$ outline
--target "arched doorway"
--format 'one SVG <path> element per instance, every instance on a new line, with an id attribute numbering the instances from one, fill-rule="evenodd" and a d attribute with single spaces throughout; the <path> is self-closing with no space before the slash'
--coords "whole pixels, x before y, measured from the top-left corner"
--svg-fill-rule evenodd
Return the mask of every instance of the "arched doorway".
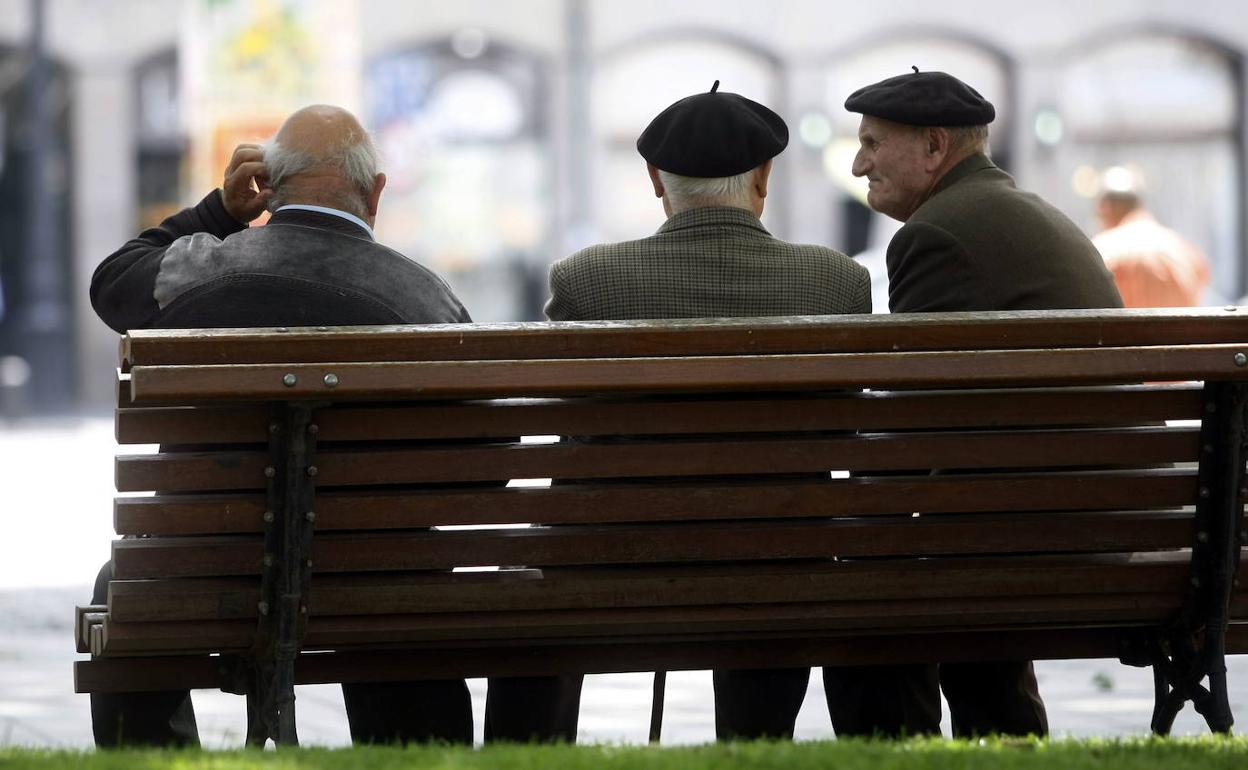
<path id="1" fill-rule="evenodd" d="M 1214 41 L 1175 30 L 1145 29 L 1104 33 L 1071 48 L 1059 77 L 1057 108 L 1065 138 L 1054 147 L 1054 164 L 1063 181 L 1058 204 L 1093 231 L 1092 209 L 1101 173 L 1114 165 L 1132 169 L 1142 184 L 1143 199 L 1158 219 L 1198 245 L 1209 256 L 1214 279 L 1204 301 L 1216 304 L 1235 300 L 1245 294 L 1244 253 L 1245 174 L 1243 104 L 1244 65 L 1241 53 Z"/>
<path id="2" fill-rule="evenodd" d="M 551 234 L 551 168 L 547 121 L 548 64 L 538 55 L 493 39 L 484 30 L 469 28 L 449 37 L 378 56 L 366 67 L 366 116 L 381 148 L 388 181 L 378 222 L 378 239 L 444 275 L 478 322 L 540 319 Z"/>
<path id="3" fill-rule="evenodd" d="M 721 91 L 737 93 L 784 113 L 783 79 L 778 58 L 764 49 L 730 36 L 701 30 L 688 30 L 647 37 L 603 53 L 594 72 L 591 90 L 591 143 L 594 172 L 592 216 L 596 241 L 617 241 L 650 236 L 664 220 L 661 205 L 655 200 L 643 161 L 634 145 L 643 128 L 662 110 L 680 98 L 708 90 L 719 79 Z M 786 206 L 782 195 L 769 196 L 763 222 L 774 232 L 782 232 Z"/>

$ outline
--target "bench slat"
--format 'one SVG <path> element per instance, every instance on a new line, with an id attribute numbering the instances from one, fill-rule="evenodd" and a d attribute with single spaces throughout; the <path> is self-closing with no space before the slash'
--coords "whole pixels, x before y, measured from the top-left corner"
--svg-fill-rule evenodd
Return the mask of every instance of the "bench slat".
<path id="1" fill-rule="evenodd" d="M 1011 348 L 1119 346 L 1202 343 L 1237 343 L 1248 339 L 1246 314 L 1208 308 L 1116 311 L 1084 310 L 998 312 L 989 317 L 979 313 L 938 313 L 926 314 L 574 323 L 364 327 L 298 328 L 279 333 L 274 330 L 135 330 L 122 340 L 122 360 L 134 366 L 306 362 L 592 358 L 618 356 L 778 354 L 782 353 L 1006 349 Z"/>
<path id="2" fill-rule="evenodd" d="M 695 401 L 660 399 L 613 401 L 582 400 L 541 402 L 505 401 L 447 406 L 370 408 L 366 406 L 327 409 L 318 412 L 319 441 L 475 438 L 517 435 L 565 435 L 692 434 L 837 430 L 886 430 L 1066 424 L 1107 425 L 1147 421 L 1199 419 L 1200 391 L 1195 385 L 1148 388 L 1126 386 L 1077 392 L 1048 390 L 985 392 L 856 393 L 814 398 L 784 397 Z"/>
<path id="3" fill-rule="evenodd" d="M 269 410 L 263 406 L 228 406 L 224 407 L 174 407 L 143 409 L 118 409 L 115 422 L 116 439 L 119 444 L 188 444 L 201 445 L 221 443 L 262 443 L 268 440 Z"/>
<path id="4" fill-rule="evenodd" d="M 836 664 L 870 665 L 903 662 L 1104 658 L 1119 655 L 1121 628 L 1085 628 L 1052 630 L 1034 629 L 880 635 L 848 639 L 815 635 L 797 639 L 709 644 L 702 642 L 614 645 L 606 656 L 601 645 L 590 644 L 487 650 L 363 651 L 299 656 L 295 668 L 295 684 L 314 684 L 482 676 L 548 675 L 577 670 L 593 674 L 653 670 L 694 670 L 712 667 L 779 667 Z M 75 662 L 75 692 L 114 692 L 218 687 L 223 683 L 218 659 L 204 655 L 106 659 Z M 1233 624 L 1227 631 L 1227 652 L 1248 653 L 1248 624 Z"/>
<path id="5" fill-rule="evenodd" d="M 455 404 L 342 406 L 317 411 L 321 442 L 505 437 L 519 435 L 561 435 L 734 433 L 865 429 L 959 428 L 1059 424 L 1100 425 L 1199 418 L 1200 388 L 1194 385 L 1126 386 L 1077 390 L 1007 390 L 996 392 L 877 392 L 808 397 L 775 396 L 698 401 L 663 399 L 605 400 L 589 399 L 555 400 L 517 399 Z M 117 412 L 117 439 L 121 444 L 266 442 L 268 414 L 263 406 L 181 407 L 122 408 Z"/>
<path id="6" fill-rule="evenodd" d="M 1192 514 L 1188 511 L 1026 514 L 976 514 L 819 521 L 705 523 L 644 526 L 618 525 L 455 531 L 373 534 L 324 534 L 313 542 L 312 559 L 317 573 L 425 569 L 518 564 L 529 566 L 627 563 L 936 555 L 940 554 L 1143 551 L 1185 547 L 1190 542 Z M 113 542 L 114 575 L 119 579 L 259 574 L 263 543 L 255 536 L 204 536 L 122 540 Z"/>
<path id="7" fill-rule="evenodd" d="M 780 510 L 787 517 L 896 514 L 920 510 L 928 513 L 1047 510 L 1097 510 L 1176 507 L 1195 502 L 1198 484 L 1196 471 L 1170 468 L 1135 471 L 1079 471 L 1040 473 L 962 474 L 836 479 L 827 481 L 679 482 L 556 485 L 549 488 L 478 488 L 457 490 L 327 491 L 318 495 L 316 528 L 320 532 L 353 529 L 411 529 L 444 525 L 471 525 L 605 523 L 753 518 L 771 518 Z M 255 493 L 116 497 L 114 504 L 114 526 L 120 535 L 166 535 L 260 533 L 263 529 L 264 496 Z"/>
<path id="8" fill-rule="evenodd" d="M 119 455 L 115 461 L 115 486 L 119 492 L 226 490 L 265 489 L 266 483 L 265 469 L 270 463 L 266 453 L 259 451 L 223 451 L 219 452 L 176 452 L 146 455 Z"/>
<path id="9" fill-rule="evenodd" d="M 659 392 L 720 392 L 736 390 L 823 390 L 833 388 L 1001 387 L 1019 385 L 1125 384 L 1134 382 L 1191 379 L 1248 379 L 1248 368 L 1235 366 L 1234 356 L 1248 349 L 1243 343 L 1147 347 L 876 353 L 813 354 L 784 356 L 620 358 L 541 360 L 394 362 L 172 366 L 136 366 L 131 369 L 131 396 L 137 404 L 194 399 L 217 401 L 272 399 L 494 398 L 516 396 L 555 396 Z M 323 382 L 330 373 L 336 378 L 332 388 Z M 284 383 L 291 374 L 297 379 L 292 387 Z"/>
<path id="10" fill-rule="evenodd" d="M 459 447 L 317 452 L 317 487 L 452 482 L 476 482 L 539 478 L 602 478 L 700 476 L 782 473 L 817 473 L 835 469 L 855 471 L 892 471 L 927 467 L 937 456 L 945 469 L 1069 467 L 1153 465 L 1197 460 L 1199 432 L 1190 426 L 1086 430 L 1048 430 L 1005 432 L 928 432 L 811 438 L 644 441 L 621 443 L 574 442 L 545 445 L 468 445 Z M 120 456 L 116 459 L 116 488 L 121 492 L 154 491 L 182 492 L 264 488 L 267 457 L 261 452 L 231 451 L 214 453 L 194 452 Z"/>
<path id="11" fill-rule="evenodd" d="M 467 573 L 322 574 L 317 577 L 309 601 L 310 615 L 399 614 L 573 609 L 783 602 L 958 598 L 993 596 L 1103 594 L 1144 592 L 1181 594 L 1186 585 L 1190 555 L 1183 552 L 1163 552 L 1148 560 L 1103 559 L 1017 556 L 1010 560 L 989 558 L 895 561 L 828 562 L 821 565 L 756 564 L 693 566 L 663 566 L 584 570 L 574 568 Z M 256 578 L 183 578 L 133 581 L 119 580 L 110 583 L 108 607 L 112 620 L 122 622 L 256 618 L 260 591 Z"/>
<path id="12" fill-rule="evenodd" d="M 389 615 L 309 618 L 304 650 L 372 648 L 397 644 L 431 649 L 450 642 L 503 649 L 523 643 L 583 637 L 610 643 L 641 639 L 699 638 L 703 639 L 774 638 L 803 632 L 820 631 L 845 634 L 919 628 L 963 629 L 1059 623 L 1071 627 L 1164 622 L 1178 612 L 1182 599 L 1169 592 L 1108 595 L 993 597 L 971 599 L 785 603 L 776 605 L 677 607 L 510 612 L 489 622 L 465 613 L 441 615 Z M 255 630 L 252 623 L 233 621 L 122 623 L 108 620 L 105 624 L 103 655 L 179 650 L 193 652 L 205 649 L 204 638 L 211 638 L 214 646 L 239 651 L 248 647 Z"/>

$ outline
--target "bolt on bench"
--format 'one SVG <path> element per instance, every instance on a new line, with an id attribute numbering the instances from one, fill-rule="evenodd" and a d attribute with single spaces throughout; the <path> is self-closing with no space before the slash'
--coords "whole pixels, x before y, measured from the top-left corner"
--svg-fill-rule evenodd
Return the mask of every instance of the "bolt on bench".
<path id="1" fill-rule="evenodd" d="M 1114 657 L 1155 670 L 1154 730 L 1163 734 L 1189 699 L 1217 732 L 1231 728 L 1223 656 L 1248 650 L 1248 595 L 1234 593 L 1244 536 L 1248 309 L 1192 311 L 1072 311 L 567 324 L 137 331 L 123 338 L 117 418 L 119 444 L 161 444 L 160 452 L 117 457 L 114 565 L 107 606 L 78 608 L 78 648 L 95 656 L 74 666 L 78 693 L 217 687 L 250 695 L 249 742 L 296 742 L 293 684 L 683 669 L 974 660 Z M 559 443 L 520 443 L 519 436 L 567 436 Z M 550 487 L 506 485 L 510 479 L 548 479 Z"/>

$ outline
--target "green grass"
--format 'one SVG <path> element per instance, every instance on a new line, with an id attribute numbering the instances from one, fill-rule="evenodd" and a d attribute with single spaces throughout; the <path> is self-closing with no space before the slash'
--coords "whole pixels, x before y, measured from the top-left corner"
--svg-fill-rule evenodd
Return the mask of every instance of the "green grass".
<path id="1" fill-rule="evenodd" d="M 961 770 L 975 768 L 1006 770 L 1097 768 L 1107 770 L 1243 770 L 1248 767 L 1248 738 L 1204 738 L 1071 741 L 993 740 L 970 742 L 926 739 L 892 743 L 855 741 L 800 743 L 755 743 L 663 748 L 604 746 L 549 747 L 494 746 L 478 750 L 440 747 L 333 749 L 297 749 L 277 751 L 167 751 L 74 752 L 27 749 L 0 749 L 0 770 L 151 770 L 168 768 L 172 770 L 383 770 L 419 768 L 434 770 L 544 770 L 551 768 L 574 770 L 722 770 L 726 768 L 749 770 L 910 770 Z"/>

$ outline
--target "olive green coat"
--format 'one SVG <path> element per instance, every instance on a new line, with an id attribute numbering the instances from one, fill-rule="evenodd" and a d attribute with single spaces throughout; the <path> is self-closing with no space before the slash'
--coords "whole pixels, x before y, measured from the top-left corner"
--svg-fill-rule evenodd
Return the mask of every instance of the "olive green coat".
<path id="1" fill-rule="evenodd" d="M 919 207 L 892 239 L 887 252 L 890 311 L 901 312 L 1106 308 L 1123 306 L 1112 277 L 1089 238 L 1069 218 L 1037 196 L 1017 189 L 1013 179 L 980 153 L 961 161 L 940 180 L 933 195 Z"/>

